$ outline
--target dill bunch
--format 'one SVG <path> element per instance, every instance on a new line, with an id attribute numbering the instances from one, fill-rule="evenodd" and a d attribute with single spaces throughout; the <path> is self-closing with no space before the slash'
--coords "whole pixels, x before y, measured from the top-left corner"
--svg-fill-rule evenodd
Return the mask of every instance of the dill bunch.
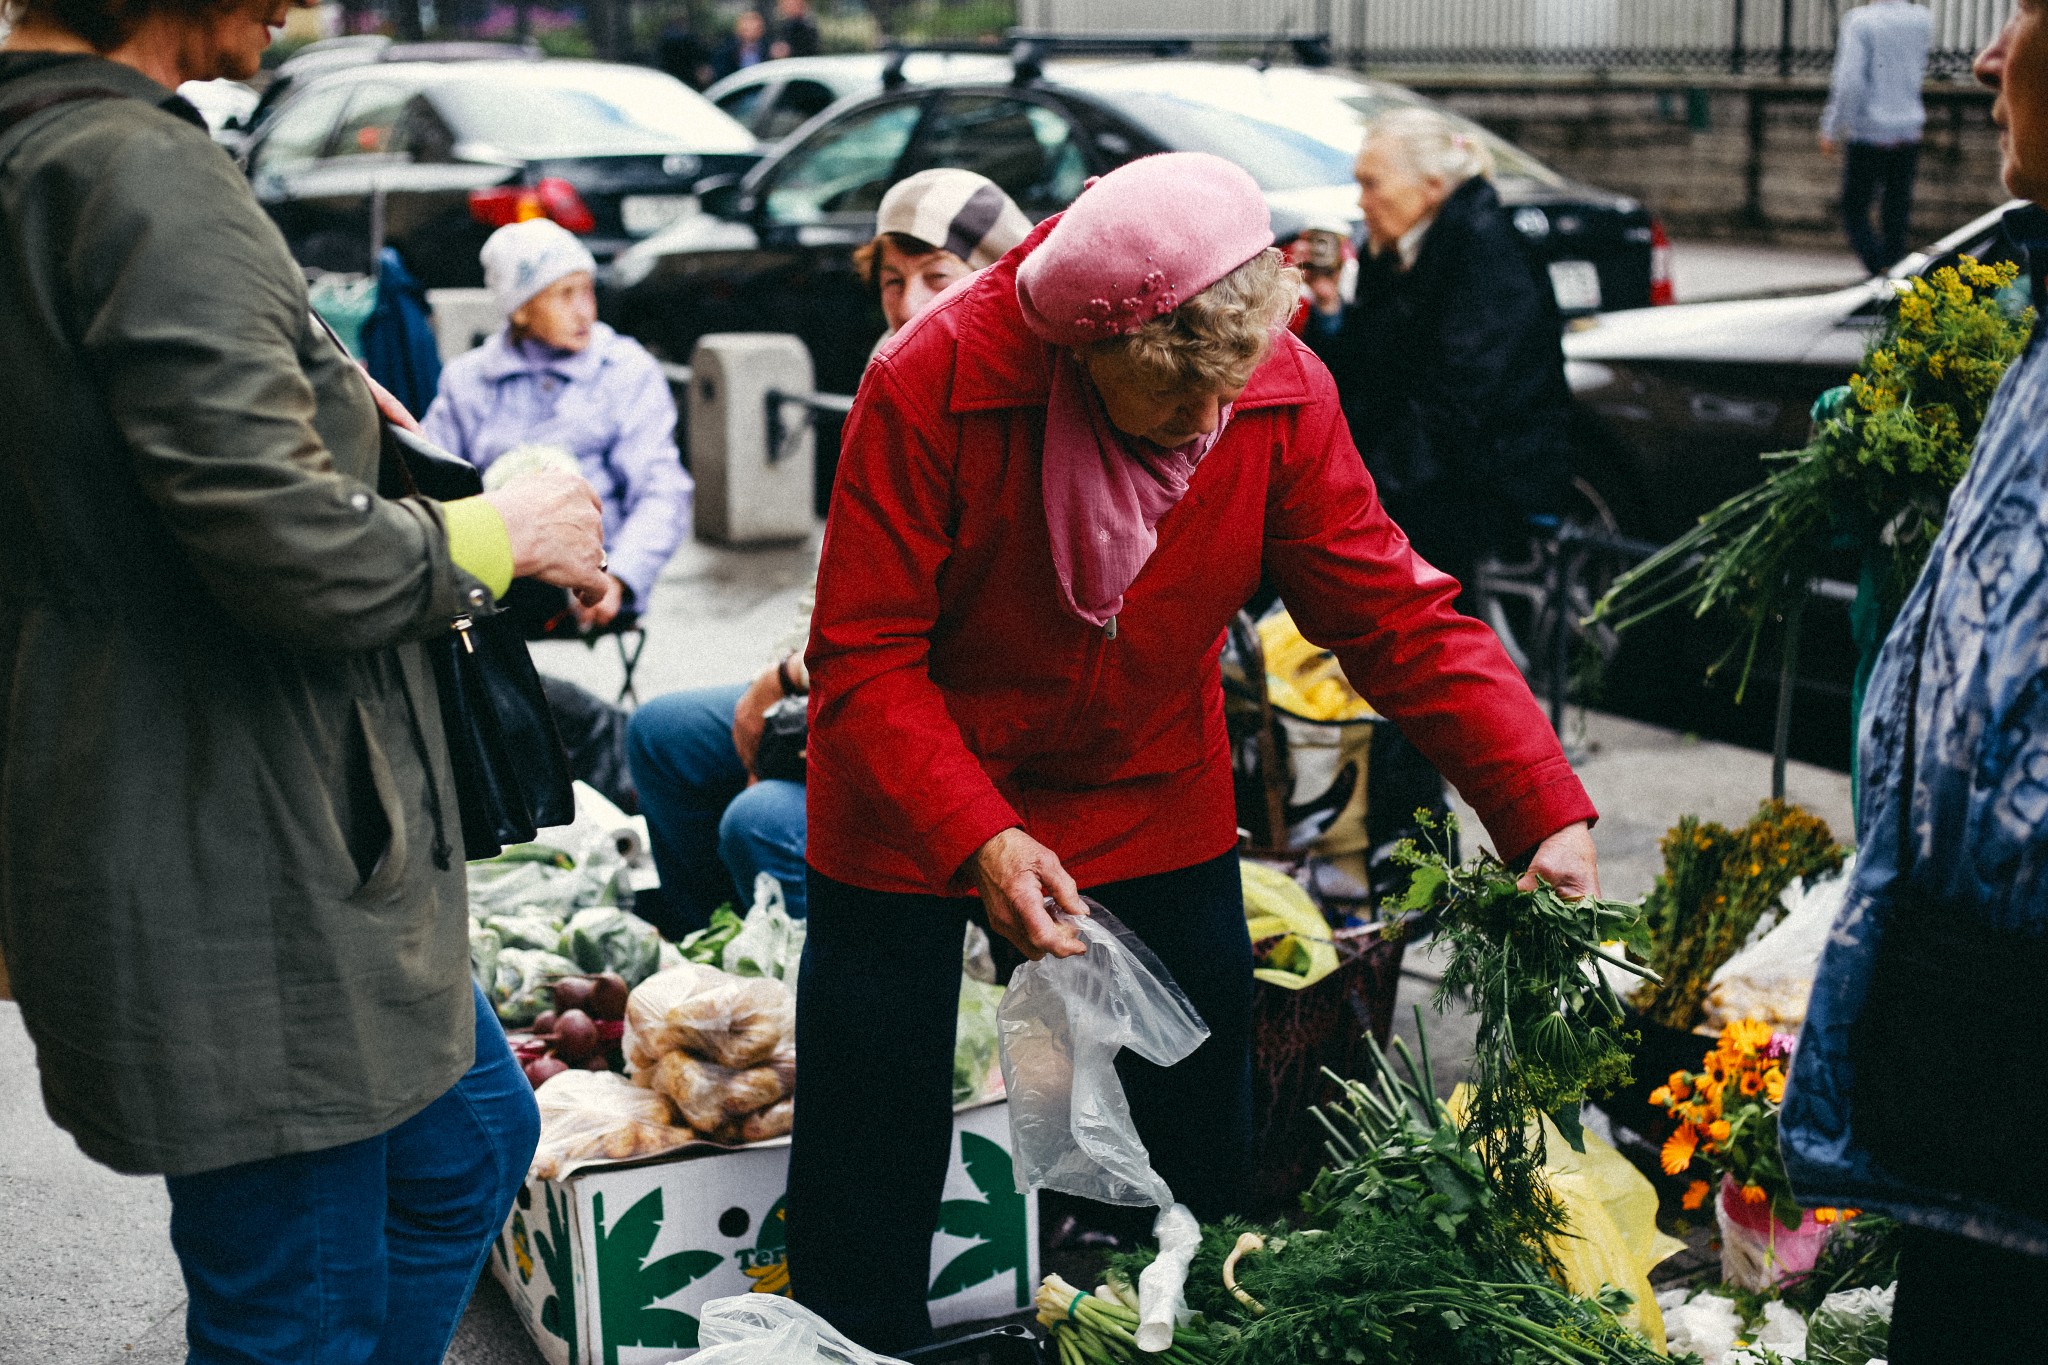
<path id="1" fill-rule="evenodd" d="M 1411 841 L 1395 855 L 1412 869 L 1410 886 L 1398 909 L 1431 925 L 1451 952 L 1435 1003 L 1439 1011 L 1457 994 L 1468 993 L 1478 1019 L 1472 1067 L 1472 1093 L 1462 1132 L 1484 1166 L 1504 1218 L 1536 1255 L 1548 1259 L 1544 1243 L 1564 1230 L 1563 1214 L 1541 1175 L 1546 1153 L 1542 1118 L 1548 1118 L 1576 1151 L 1584 1148 L 1579 1111 L 1585 1100 L 1628 1084 L 1635 1035 L 1625 1029 L 1621 1001 L 1593 964 L 1602 961 L 1653 981 L 1655 974 L 1602 946 L 1617 941 L 1646 958 L 1651 948 L 1640 906 L 1594 899 L 1566 900 L 1545 884 L 1527 892 L 1517 889 L 1517 874 L 1489 853 L 1455 867 L 1442 854 Z"/>

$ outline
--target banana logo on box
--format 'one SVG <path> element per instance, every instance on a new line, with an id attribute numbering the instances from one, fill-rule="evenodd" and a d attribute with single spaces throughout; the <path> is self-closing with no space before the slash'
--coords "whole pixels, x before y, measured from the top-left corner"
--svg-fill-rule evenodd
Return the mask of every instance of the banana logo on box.
<path id="1" fill-rule="evenodd" d="M 753 1249 L 740 1252 L 737 1258 L 745 1274 L 754 1281 L 751 1292 L 791 1296 L 790 1277 L 786 1255 L 785 1201 L 779 1198 L 763 1220 Z"/>

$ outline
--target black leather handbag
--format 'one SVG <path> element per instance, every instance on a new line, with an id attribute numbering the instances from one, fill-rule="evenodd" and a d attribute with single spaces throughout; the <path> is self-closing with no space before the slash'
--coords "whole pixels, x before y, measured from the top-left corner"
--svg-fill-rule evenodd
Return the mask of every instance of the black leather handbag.
<path id="1" fill-rule="evenodd" d="M 466 860 L 494 857 L 504 846 L 532 841 L 540 828 L 570 823 L 574 817 L 574 791 L 564 749 L 538 675 L 518 625 L 502 613 L 486 617 L 456 616 L 449 630 L 425 645 L 437 679 L 440 708 L 456 786 Z M 422 496 L 448 502 L 482 493 L 481 475 L 474 467 L 385 419 L 378 492 L 387 497 Z"/>

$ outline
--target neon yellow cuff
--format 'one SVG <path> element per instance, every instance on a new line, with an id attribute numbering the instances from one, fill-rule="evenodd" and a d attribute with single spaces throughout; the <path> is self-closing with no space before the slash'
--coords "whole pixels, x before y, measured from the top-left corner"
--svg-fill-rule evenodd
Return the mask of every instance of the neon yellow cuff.
<path id="1" fill-rule="evenodd" d="M 457 566 L 482 582 L 495 597 L 503 597 L 513 580 L 514 561 L 509 537 L 500 513 L 481 496 L 456 500 L 442 504 L 451 558 Z"/>

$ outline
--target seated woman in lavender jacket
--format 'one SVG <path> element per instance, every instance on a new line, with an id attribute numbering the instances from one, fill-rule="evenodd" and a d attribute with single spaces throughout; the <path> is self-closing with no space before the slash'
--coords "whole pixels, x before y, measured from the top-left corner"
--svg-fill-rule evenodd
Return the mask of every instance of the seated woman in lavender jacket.
<path id="1" fill-rule="evenodd" d="M 693 483 L 677 451 L 675 404 L 659 365 L 643 347 L 596 320 L 593 258 L 580 241 L 552 221 L 537 219 L 502 227 L 487 240 L 481 253 L 487 285 L 508 320 L 504 330 L 449 364 L 422 426 L 430 439 L 490 474 L 492 466 L 512 455 L 501 475 L 530 464 L 572 463 L 601 498 L 611 586 L 603 600 L 589 607 L 545 584 L 517 582 L 506 601 L 532 637 L 581 634 L 643 613 L 656 579 L 688 530 Z"/>

